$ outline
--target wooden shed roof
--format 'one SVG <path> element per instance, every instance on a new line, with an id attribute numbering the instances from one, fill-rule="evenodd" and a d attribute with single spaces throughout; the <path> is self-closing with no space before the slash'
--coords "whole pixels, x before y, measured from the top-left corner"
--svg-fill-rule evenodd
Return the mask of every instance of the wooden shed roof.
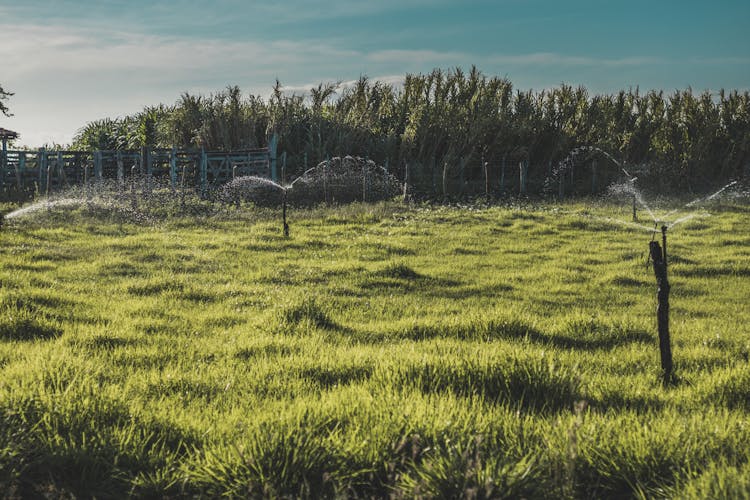
<path id="1" fill-rule="evenodd" d="M 18 133 L 10 130 L 6 129 L 0 127 L 0 138 L 12 139 L 16 139 L 18 137 Z"/>

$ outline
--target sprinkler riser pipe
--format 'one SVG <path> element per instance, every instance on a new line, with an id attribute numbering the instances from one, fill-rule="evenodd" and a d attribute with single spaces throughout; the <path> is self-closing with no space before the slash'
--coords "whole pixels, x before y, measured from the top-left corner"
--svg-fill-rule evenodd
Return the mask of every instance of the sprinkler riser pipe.
<path id="1" fill-rule="evenodd" d="M 285 238 L 289 238 L 289 226 L 287 223 L 287 193 L 285 189 L 283 192 L 282 204 L 283 234 Z"/>

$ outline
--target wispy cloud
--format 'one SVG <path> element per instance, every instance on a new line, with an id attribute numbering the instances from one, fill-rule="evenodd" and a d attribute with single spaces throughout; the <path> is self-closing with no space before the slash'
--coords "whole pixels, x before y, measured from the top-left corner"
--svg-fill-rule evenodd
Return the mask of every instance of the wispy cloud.
<path id="1" fill-rule="evenodd" d="M 526 65 L 550 65 L 574 67 L 579 66 L 620 67 L 631 66 L 642 66 L 647 65 L 662 64 L 666 62 L 663 58 L 644 56 L 639 56 L 620 58 L 601 58 L 586 56 L 569 55 L 546 52 L 541 53 L 519 54 L 500 54 L 489 57 L 488 61 L 495 64 Z"/>
<path id="2" fill-rule="evenodd" d="M 22 25 L 0 24 L 0 45 L 3 51 L 4 66 L 12 68 L 16 76 L 38 72 L 50 73 L 55 71 L 100 73 L 110 71 L 126 72 L 136 70 L 162 71 L 166 75 L 185 77 L 184 73 L 199 70 L 212 71 L 238 68 L 244 65 L 249 69 L 267 71 L 284 65 L 303 64 L 309 62 L 311 58 L 331 60 L 356 57 L 357 53 L 334 46 L 304 42 L 282 41 L 259 42 L 253 41 L 232 41 L 213 39 L 196 39 L 150 35 L 139 35 L 123 32 L 105 32 L 89 29 L 73 29 L 56 26 Z"/>

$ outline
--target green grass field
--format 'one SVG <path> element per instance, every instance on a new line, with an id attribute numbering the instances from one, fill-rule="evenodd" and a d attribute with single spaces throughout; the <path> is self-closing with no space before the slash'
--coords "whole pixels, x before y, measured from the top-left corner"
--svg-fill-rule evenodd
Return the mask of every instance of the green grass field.
<path id="1" fill-rule="evenodd" d="M 387 204 L 290 211 L 291 237 L 284 240 L 274 212 L 250 209 L 213 216 L 134 224 L 95 216 L 84 209 L 7 222 L 0 235 L 0 490 L 10 497 L 245 496 L 505 497 L 550 498 L 637 497 L 750 498 L 750 208 L 738 205 L 712 208 L 711 215 L 678 225 L 670 235 L 671 329 L 677 384 L 662 386 L 656 332 L 656 284 L 646 257 L 651 234 L 603 218 L 629 219 L 628 207 L 570 205 L 542 208 L 410 208 Z"/>

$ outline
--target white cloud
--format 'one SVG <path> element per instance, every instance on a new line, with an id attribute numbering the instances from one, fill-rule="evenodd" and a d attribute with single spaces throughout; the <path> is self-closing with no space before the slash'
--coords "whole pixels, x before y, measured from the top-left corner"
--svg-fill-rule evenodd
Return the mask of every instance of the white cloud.
<path id="1" fill-rule="evenodd" d="M 0 24 L 0 52 L 5 66 L 13 69 L 15 75 L 24 75 L 62 71 L 66 73 L 80 73 L 87 72 L 100 73 L 109 71 L 126 72 L 137 70 L 155 70 L 180 74 L 196 70 L 214 71 L 219 70 L 230 70 L 240 65 L 265 70 L 276 68 L 282 65 L 303 64 L 314 58 L 337 59 L 355 57 L 357 53 L 333 46 L 306 42 L 274 41 L 267 42 L 180 38 L 115 32 L 105 32 L 89 29 L 73 29 L 55 26 L 22 25 Z"/>

